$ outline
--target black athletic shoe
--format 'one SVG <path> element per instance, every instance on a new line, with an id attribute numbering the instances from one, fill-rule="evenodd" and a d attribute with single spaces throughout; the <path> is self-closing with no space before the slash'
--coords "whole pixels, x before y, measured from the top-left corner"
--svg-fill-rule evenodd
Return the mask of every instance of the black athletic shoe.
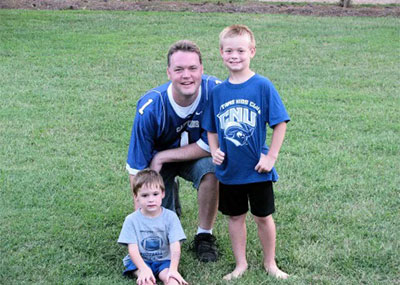
<path id="1" fill-rule="evenodd" d="M 193 249 L 196 253 L 197 258 L 201 261 L 204 262 L 213 262 L 217 261 L 218 257 L 218 255 L 216 243 L 216 239 L 213 235 L 206 233 L 202 233 L 195 235 L 195 237 L 193 243 Z"/>

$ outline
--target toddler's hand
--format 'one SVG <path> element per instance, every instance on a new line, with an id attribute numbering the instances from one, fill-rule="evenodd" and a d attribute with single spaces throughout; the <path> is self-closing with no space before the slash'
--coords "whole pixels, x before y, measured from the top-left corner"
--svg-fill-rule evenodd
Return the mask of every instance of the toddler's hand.
<path id="1" fill-rule="evenodd" d="M 150 268 L 146 266 L 147 267 L 141 270 L 138 270 L 138 274 L 137 283 L 139 285 L 156 284 L 156 279 L 153 274 L 151 269 Z"/>

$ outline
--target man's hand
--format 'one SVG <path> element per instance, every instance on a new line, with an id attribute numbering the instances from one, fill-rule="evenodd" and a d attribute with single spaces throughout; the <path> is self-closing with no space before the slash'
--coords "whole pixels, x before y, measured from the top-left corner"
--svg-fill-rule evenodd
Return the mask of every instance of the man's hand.
<path id="1" fill-rule="evenodd" d="M 151 269 L 149 267 L 145 266 L 144 268 L 140 269 L 138 269 L 137 276 L 138 274 L 137 280 L 137 284 L 140 285 L 145 285 L 152 284 L 156 285 L 156 279 L 153 274 Z"/>
<path id="2" fill-rule="evenodd" d="M 164 150 L 156 153 L 150 163 L 149 167 L 159 173 L 164 163 L 181 162 L 198 159 L 200 158 L 209 156 L 210 154 L 206 151 L 201 148 L 195 143 L 191 143 L 191 144 L 176 148 Z"/>
<path id="3" fill-rule="evenodd" d="M 158 172 L 160 172 L 163 165 L 162 156 L 163 152 L 160 152 L 156 153 L 151 162 L 149 167 L 154 170 Z"/>
<path id="4" fill-rule="evenodd" d="M 186 285 L 188 284 L 183 278 L 179 272 L 175 270 L 169 269 L 167 276 L 167 283 L 169 283 L 170 279 L 171 278 L 175 279 L 180 285 Z"/>
<path id="5" fill-rule="evenodd" d="M 217 165 L 221 165 L 223 163 L 225 155 L 226 154 L 219 149 L 221 148 L 217 148 L 213 153 L 212 151 L 212 159 L 213 163 Z"/>
<path id="6" fill-rule="evenodd" d="M 266 155 L 262 153 L 260 159 L 258 163 L 255 167 L 255 170 L 259 173 L 267 173 L 271 171 L 276 161 L 276 158 L 275 158 L 270 155 Z"/>

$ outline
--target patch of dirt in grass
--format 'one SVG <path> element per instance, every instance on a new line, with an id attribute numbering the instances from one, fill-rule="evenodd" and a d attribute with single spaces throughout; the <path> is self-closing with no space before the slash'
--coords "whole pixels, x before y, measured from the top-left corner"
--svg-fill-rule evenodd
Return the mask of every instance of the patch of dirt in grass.
<path id="1" fill-rule="evenodd" d="M 68 9 L 75 10 L 81 9 L 94 10 L 122 10 L 145 11 L 173 11 L 208 12 L 243 13 L 308 15 L 311 16 L 357 16 L 380 17 L 400 17 L 400 5 L 384 5 L 364 6 L 354 5 L 348 8 L 343 8 L 338 5 L 332 4 L 319 4 L 315 2 L 301 5 L 290 3 L 248 2 L 239 3 L 219 2 L 181 2 L 159 1 L 143 1 L 137 2 L 114 0 L 2 0 L 0 3 L 0 8 L 15 9 L 59 10 L 64 10 Z"/>

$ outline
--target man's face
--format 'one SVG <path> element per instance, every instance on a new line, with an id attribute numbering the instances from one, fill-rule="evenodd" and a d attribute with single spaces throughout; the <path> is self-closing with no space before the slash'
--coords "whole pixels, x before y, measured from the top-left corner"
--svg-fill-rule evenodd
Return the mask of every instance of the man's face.
<path id="1" fill-rule="evenodd" d="M 188 52 L 178 51 L 173 54 L 170 58 L 170 65 L 167 69 L 167 74 L 172 83 L 172 87 L 174 98 L 179 98 L 184 100 L 185 97 L 193 96 L 193 98 L 196 98 L 201 82 L 201 77 L 203 73 L 203 67 L 200 61 L 198 54 L 192 52 Z"/>

